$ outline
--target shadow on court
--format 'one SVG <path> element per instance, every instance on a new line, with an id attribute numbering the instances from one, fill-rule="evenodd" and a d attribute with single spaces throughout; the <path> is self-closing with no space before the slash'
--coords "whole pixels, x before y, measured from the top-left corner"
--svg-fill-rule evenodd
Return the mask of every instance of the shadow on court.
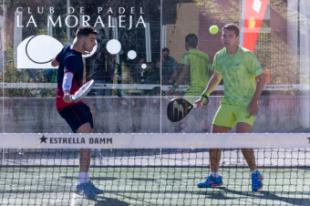
<path id="1" fill-rule="evenodd" d="M 297 198 L 283 197 L 276 195 L 270 192 L 263 192 L 264 196 L 264 198 L 269 199 L 283 201 L 293 205 L 305 206 L 309 206 L 310 204 L 310 199 L 302 198 Z"/>
<path id="2" fill-rule="evenodd" d="M 106 205 L 111 206 L 127 206 L 130 204 L 128 203 L 123 201 L 117 200 L 119 199 L 107 198 L 97 198 L 95 201 L 97 202 L 93 205 L 96 206 L 108 206 Z"/>
<path id="3" fill-rule="evenodd" d="M 209 199 L 220 200 L 230 200 L 239 199 L 239 197 L 231 197 L 227 196 L 225 191 L 224 190 L 226 189 L 213 189 L 212 191 L 198 192 L 194 192 L 194 194 L 203 195 L 207 198 Z"/>
<path id="4" fill-rule="evenodd" d="M 219 191 L 211 193 L 205 192 L 206 195 L 208 195 L 208 198 L 212 198 L 217 199 L 222 197 L 228 199 L 225 197 L 226 193 L 229 193 L 246 197 L 251 197 L 257 199 L 263 199 L 268 200 L 285 202 L 289 204 L 303 206 L 309 206 L 310 204 L 310 199 L 308 198 L 300 198 L 286 197 L 280 196 L 268 191 L 259 192 L 257 193 L 249 192 L 245 192 L 233 190 L 226 188 L 221 188 L 217 189 L 222 191 Z M 289 195 L 296 194 L 298 193 L 289 193 Z M 305 194 L 303 195 L 308 195 L 309 197 L 309 194 Z"/>

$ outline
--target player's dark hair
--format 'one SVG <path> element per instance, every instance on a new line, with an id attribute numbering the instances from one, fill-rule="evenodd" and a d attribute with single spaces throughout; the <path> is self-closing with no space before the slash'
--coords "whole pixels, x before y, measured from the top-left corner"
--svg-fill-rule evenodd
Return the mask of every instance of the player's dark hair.
<path id="1" fill-rule="evenodd" d="M 81 26 L 83 27 L 79 27 L 76 32 L 76 36 L 78 37 L 83 36 L 87 36 L 91 34 L 93 34 L 97 35 L 98 33 L 93 27 L 87 26 Z"/>
<path id="2" fill-rule="evenodd" d="M 222 30 L 227 29 L 225 30 L 234 31 L 235 35 L 238 37 L 240 33 L 240 29 L 239 28 L 236 24 L 231 23 L 224 25 L 222 28 Z"/>
<path id="3" fill-rule="evenodd" d="M 162 52 L 168 52 L 169 53 L 170 52 L 169 48 L 166 47 L 162 49 Z"/>
<path id="4" fill-rule="evenodd" d="M 185 38 L 185 42 L 190 46 L 194 48 L 196 48 L 198 44 L 198 38 L 196 34 L 190 33 L 192 34 L 188 34 Z"/>

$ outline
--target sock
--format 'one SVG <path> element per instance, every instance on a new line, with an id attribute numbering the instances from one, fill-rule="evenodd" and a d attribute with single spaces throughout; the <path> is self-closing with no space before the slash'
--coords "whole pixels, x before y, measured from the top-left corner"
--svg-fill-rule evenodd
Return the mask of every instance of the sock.
<path id="1" fill-rule="evenodd" d="M 79 177 L 79 183 L 84 183 L 89 181 L 89 176 L 88 172 L 80 172 Z"/>
<path id="2" fill-rule="evenodd" d="M 218 172 L 210 172 L 210 175 L 214 177 L 218 177 L 219 176 Z"/>
<path id="3" fill-rule="evenodd" d="M 251 174 L 253 174 L 257 172 L 259 171 L 256 169 L 251 171 L 250 170 Z"/>

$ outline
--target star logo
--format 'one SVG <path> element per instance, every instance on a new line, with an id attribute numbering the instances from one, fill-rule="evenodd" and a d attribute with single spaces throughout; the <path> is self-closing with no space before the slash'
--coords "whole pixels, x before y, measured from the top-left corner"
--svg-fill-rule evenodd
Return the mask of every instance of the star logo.
<path id="1" fill-rule="evenodd" d="M 40 139 L 40 143 L 47 143 L 47 139 L 49 139 L 43 135 L 42 136 Z"/>

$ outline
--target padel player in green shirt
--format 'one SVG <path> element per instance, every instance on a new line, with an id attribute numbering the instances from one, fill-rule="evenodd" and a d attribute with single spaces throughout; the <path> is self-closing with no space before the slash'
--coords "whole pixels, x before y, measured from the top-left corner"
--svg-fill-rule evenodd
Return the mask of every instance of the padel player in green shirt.
<path id="1" fill-rule="evenodd" d="M 212 122 L 211 133 L 226 133 L 234 127 L 236 127 L 236 133 L 250 133 L 252 129 L 258 109 L 258 100 L 262 92 L 264 85 L 264 80 L 262 68 L 255 55 L 243 48 L 239 47 L 239 27 L 233 24 L 227 24 L 222 29 L 222 41 L 224 48 L 218 51 L 214 57 L 213 66 L 214 72 L 206 88 L 203 92 L 200 98 L 195 102 L 198 107 L 203 106 L 204 102 L 220 82 L 223 80 L 224 84 L 224 96 Z M 222 178 L 218 173 L 219 166 L 221 155 L 220 149 L 209 149 L 210 159 L 210 166 L 211 172 L 208 177 L 197 185 L 200 188 L 205 188 L 214 187 L 222 185 Z M 255 156 L 252 149 L 242 149 L 243 154 L 251 172 L 252 188 L 254 192 L 261 190 L 263 177 L 256 167 Z"/>
<path id="2" fill-rule="evenodd" d="M 186 52 L 184 53 L 180 62 L 181 66 L 182 66 L 180 74 L 178 78 L 178 83 L 180 83 L 186 79 L 186 76 L 189 76 L 189 87 L 185 94 L 185 98 L 189 99 L 193 104 L 195 97 L 200 96 L 202 90 L 205 88 L 206 82 L 208 82 L 210 73 L 210 63 L 209 59 L 208 54 L 202 51 L 197 48 L 198 42 L 198 37 L 194 34 L 188 34 L 185 38 L 185 44 Z"/>
<path id="3" fill-rule="evenodd" d="M 204 88 L 209 79 L 210 75 L 210 69 L 211 65 L 209 59 L 208 54 L 202 51 L 197 48 L 198 44 L 198 38 L 196 34 L 190 33 L 185 38 L 185 44 L 186 52 L 182 56 L 180 63 L 180 72 L 177 78 L 176 84 L 184 84 L 184 80 L 187 79 L 189 86 L 183 97 L 192 103 L 200 96 L 201 92 Z M 206 119 L 201 115 L 196 116 L 194 112 L 197 127 L 192 127 L 193 123 L 194 122 L 190 121 L 190 125 L 186 124 L 183 124 L 185 131 L 187 127 L 191 132 L 195 131 L 196 132 L 207 132 L 208 126 Z"/>

